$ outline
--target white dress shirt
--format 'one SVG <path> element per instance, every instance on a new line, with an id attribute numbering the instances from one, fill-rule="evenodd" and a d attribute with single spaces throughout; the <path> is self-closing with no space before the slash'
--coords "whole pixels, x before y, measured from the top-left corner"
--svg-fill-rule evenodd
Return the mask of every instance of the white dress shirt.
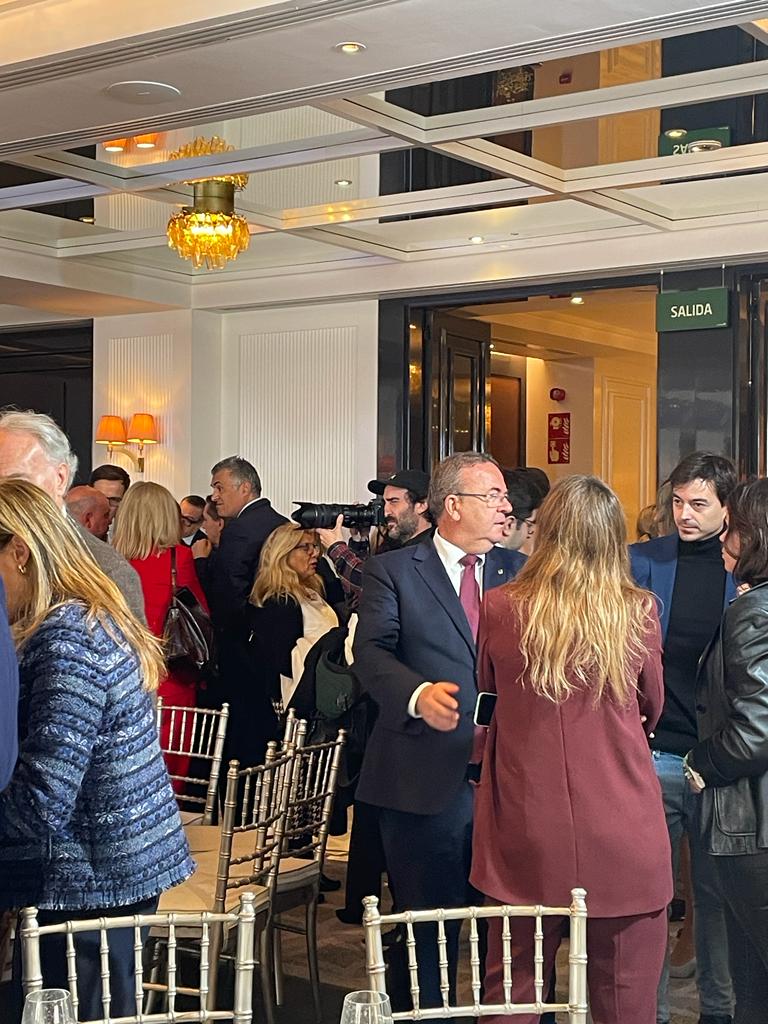
<path id="1" fill-rule="evenodd" d="M 434 545 L 439 558 L 458 597 L 459 594 L 462 574 L 465 568 L 460 564 L 467 552 L 442 537 L 439 531 L 435 531 L 433 538 Z M 422 717 L 416 712 L 416 707 L 419 696 L 427 686 L 432 685 L 431 681 L 425 681 L 416 688 L 411 697 L 408 706 L 408 714 L 416 719 Z M 474 570 L 481 597 L 483 592 L 483 569 L 485 556 L 478 553 Z"/>

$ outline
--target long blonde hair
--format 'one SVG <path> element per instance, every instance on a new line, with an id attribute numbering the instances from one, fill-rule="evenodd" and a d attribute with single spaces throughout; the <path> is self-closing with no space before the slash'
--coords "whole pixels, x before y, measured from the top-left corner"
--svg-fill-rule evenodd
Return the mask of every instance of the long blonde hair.
<path id="1" fill-rule="evenodd" d="M 44 491 L 26 480 L 10 477 L 0 479 L 0 548 L 4 548 L 14 536 L 25 543 L 31 553 L 25 567 L 29 581 L 27 599 L 11 626 L 17 649 L 21 649 L 52 611 L 70 602 L 78 602 L 86 608 L 88 621 L 98 621 L 118 643 L 127 644 L 139 659 L 144 686 L 148 690 L 155 690 L 165 671 L 160 645 L 156 639 L 131 613 L 120 590 L 101 570 L 87 550 L 75 527 Z"/>
<path id="2" fill-rule="evenodd" d="M 135 483 L 129 488 L 121 502 L 116 518 L 112 545 L 127 559 L 143 559 L 154 553 L 159 553 L 180 543 L 181 533 L 180 507 L 170 492 L 165 487 L 150 481 Z"/>
<path id="3" fill-rule="evenodd" d="M 275 529 L 268 537 L 261 551 L 258 571 L 250 596 L 250 602 L 260 608 L 267 600 L 274 598 L 285 601 L 292 599 L 298 602 L 307 598 L 309 592 L 324 594 L 322 579 L 316 574 L 307 581 L 302 581 L 296 571 L 288 565 L 288 558 L 292 550 L 308 537 L 317 540 L 317 534 L 313 531 L 303 529 L 299 524 L 287 523 Z"/>
<path id="4" fill-rule="evenodd" d="M 626 526 L 620 502 L 612 490 L 594 476 L 570 476 L 557 483 L 542 504 L 537 517 L 537 547 L 509 588 L 509 595 L 521 621 L 520 649 L 533 690 L 556 703 L 564 702 L 572 692 L 587 687 L 594 691 L 596 704 L 606 695 L 620 704 L 628 705 L 637 687 L 632 675 L 641 657 L 653 602 L 652 596 L 632 582 L 626 543 Z"/>

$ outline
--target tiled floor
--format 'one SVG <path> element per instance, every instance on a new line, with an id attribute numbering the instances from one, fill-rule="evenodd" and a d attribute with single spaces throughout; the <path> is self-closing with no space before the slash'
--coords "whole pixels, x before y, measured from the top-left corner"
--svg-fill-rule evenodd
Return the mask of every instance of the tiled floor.
<path id="1" fill-rule="evenodd" d="M 333 912 L 343 904 L 343 893 L 328 893 L 325 904 L 319 908 L 319 934 L 321 975 L 324 991 L 324 1024 L 337 1024 L 344 993 L 359 988 L 366 988 L 362 928 L 341 925 Z M 303 1014 L 308 1011 L 308 990 L 297 979 L 307 979 L 306 956 L 302 936 L 286 934 L 284 938 L 284 963 L 288 977 L 286 1005 L 280 1015 L 279 1024 L 309 1024 L 310 1017 Z M 671 985 L 672 1024 L 695 1024 L 698 1020 L 698 1005 L 694 979 L 681 980 L 673 979 Z M 334 841 L 326 867 L 326 873 L 343 880 L 345 852 L 343 843 Z"/>

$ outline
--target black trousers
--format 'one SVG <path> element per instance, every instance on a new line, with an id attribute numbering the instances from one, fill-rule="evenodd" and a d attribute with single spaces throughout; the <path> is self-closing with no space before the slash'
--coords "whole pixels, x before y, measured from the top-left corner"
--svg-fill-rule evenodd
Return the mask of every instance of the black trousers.
<path id="1" fill-rule="evenodd" d="M 436 815 L 421 815 L 381 808 L 379 822 L 387 869 L 396 896 L 397 910 L 460 907 L 479 900 L 469 887 L 472 829 L 473 794 L 469 782 L 465 784 L 446 810 Z M 418 925 L 415 929 L 421 1007 L 442 1006 L 436 925 Z M 446 924 L 447 949 L 451 998 L 455 992 L 460 922 Z M 393 990 L 408 991 L 405 956 L 395 957 L 390 961 Z"/>
<path id="2" fill-rule="evenodd" d="M 134 933 L 132 928 L 109 931 L 108 935 L 110 986 L 110 1017 L 130 1016 L 136 1014 L 134 958 Z M 77 1017 L 81 1021 L 94 1021 L 103 1018 L 100 949 L 100 932 L 94 931 L 75 936 L 76 971 L 79 1004 Z M 151 914 L 157 910 L 158 897 L 123 907 L 74 911 L 39 910 L 37 922 L 41 925 L 58 924 L 71 920 Z M 65 935 L 45 936 L 40 944 L 43 987 L 68 989 Z M 21 1021 L 23 1000 L 21 960 L 21 942 L 17 940 L 14 944 L 11 1021 Z"/>
<path id="3" fill-rule="evenodd" d="M 734 1024 L 764 1024 L 768 1018 L 768 851 L 749 855 L 712 857 L 720 884 L 723 898 L 728 936 L 730 966 L 735 998 L 735 1011 Z"/>
<path id="4" fill-rule="evenodd" d="M 381 811 L 378 807 L 359 801 L 355 801 L 349 849 L 346 879 L 345 902 L 345 909 L 350 916 L 355 916 L 357 923 L 362 923 L 362 899 L 369 895 L 381 896 L 381 877 L 386 868 L 379 821 Z"/>

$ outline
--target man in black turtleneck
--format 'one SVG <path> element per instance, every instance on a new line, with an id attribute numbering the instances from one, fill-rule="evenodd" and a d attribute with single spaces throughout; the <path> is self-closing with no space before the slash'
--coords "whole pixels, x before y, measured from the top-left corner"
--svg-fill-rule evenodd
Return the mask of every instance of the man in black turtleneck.
<path id="1" fill-rule="evenodd" d="M 727 498 L 736 483 L 735 467 L 727 458 L 698 451 L 685 458 L 670 474 L 675 534 L 629 547 L 633 573 L 638 583 L 656 593 L 664 640 L 665 705 L 651 744 L 664 800 L 675 873 L 683 834 L 688 835 L 690 845 L 698 987 L 700 1002 L 699 1024 L 731 1024 L 732 1000 L 726 933 L 722 905 L 706 851 L 702 848 L 695 825 L 696 796 L 690 791 L 683 773 L 683 758 L 697 741 L 695 694 L 698 660 L 717 628 L 726 605 L 736 594 L 732 577 L 724 571 L 719 537 L 723 529 Z M 669 963 L 667 958 L 658 993 L 657 1023 L 666 1024 L 670 1021 L 668 998 Z"/>

